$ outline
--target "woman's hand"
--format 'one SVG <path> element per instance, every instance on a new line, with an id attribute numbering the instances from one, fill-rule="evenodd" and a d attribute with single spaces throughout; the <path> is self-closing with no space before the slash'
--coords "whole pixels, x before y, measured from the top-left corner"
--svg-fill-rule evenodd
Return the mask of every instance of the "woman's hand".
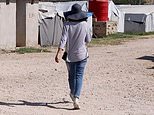
<path id="1" fill-rule="evenodd" d="M 59 63 L 61 58 L 62 58 L 61 55 L 61 54 L 63 50 L 64 49 L 58 48 L 57 54 L 56 54 L 55 58 L 55 62 Z"/>
<path id="2" fill-rule="evenodd" d="M 55 62 L 59 63 L 60 59 L 59 52 L 55 57 Z"/>

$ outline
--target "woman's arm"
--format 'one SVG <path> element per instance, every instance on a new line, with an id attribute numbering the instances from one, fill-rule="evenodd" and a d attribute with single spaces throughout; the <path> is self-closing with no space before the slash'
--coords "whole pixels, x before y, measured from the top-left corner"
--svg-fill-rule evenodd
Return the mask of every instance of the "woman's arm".
<path id="1" fill-rule="evenodd" d="M 61 39 L 57 52 L 55 58 L 55 60 L 58 64 L 59 62 L 62 57 L 62 53 L 65 48 L 65 47 L 67 40 L 68 36 L 67 29 L 66 25 L 64 25 Z"/>

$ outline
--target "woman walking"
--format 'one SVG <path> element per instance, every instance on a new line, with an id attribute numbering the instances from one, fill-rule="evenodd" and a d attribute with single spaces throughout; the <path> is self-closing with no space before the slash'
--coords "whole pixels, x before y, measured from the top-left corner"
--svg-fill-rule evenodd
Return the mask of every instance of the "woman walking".
<path id="1" fill-rule="evenodd" d="M 74 4 L 71 9 L 71 11 L 65 12 L 64 15 L 67 20 L 64 24 L 61 40 L 55 57 L 55 60 L 58 64 L 62 56 L 62 52 L 65 50 L 66 53 L 64 54 L 67 56 L 63 56 L 65 59 L 68 71 L 68 79 L 70 91 L 70 96 L 73 102 L 74 108 L 75 109 L 80 109 L 79 102 L 79 100 L 81 92 L 82 87 L 84 70 L 86 65 L 88 56 L 88 52 L 86 44 L 90 42 L 91 40 L 91 35 L 87 25 L 87 12 L 81 10 L 81 6 L 78 4 Z"/>

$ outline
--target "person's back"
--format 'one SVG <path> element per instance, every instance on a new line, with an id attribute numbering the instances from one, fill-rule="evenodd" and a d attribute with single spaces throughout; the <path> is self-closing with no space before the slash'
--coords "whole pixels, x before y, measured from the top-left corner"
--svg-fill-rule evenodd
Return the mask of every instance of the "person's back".
<path id="1" fill-rule="evenodd" d="M 66 22 L 64 25 L 68 34 L 67 37 L 67 43 L 66 50 L 68 53 L 68 60 L 72 62 L 74 62 L 82 60 L 86 58 L 87 57 L 88 57 L 87 51 L 86 44 L 87 43 L 91 40 L 90 37 L 91 39 L 90 34 L 88 29 L 87 22 L 85 21 L 81 21 L 83 22 Z"/>

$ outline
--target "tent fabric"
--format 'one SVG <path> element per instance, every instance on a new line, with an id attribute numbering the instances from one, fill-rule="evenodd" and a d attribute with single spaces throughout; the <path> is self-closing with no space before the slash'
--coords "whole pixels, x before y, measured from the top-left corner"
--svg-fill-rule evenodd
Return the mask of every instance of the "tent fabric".
<path id="1" fill-rule="evenodd" d="M 154 31 L 154 12 L 153 12 L 149 14 L 148 13 L 146 20 L 146 22 L 149 24 L 146 24 L 146 29 L 145 27 L 146 32 L 150 32 Z"/>
<path id="2" fill-rule="evenodd" d="M 39 25 L 40 31 L 39 29 L 40 40 L 40 44 L 41 46 L 45 46 L 58 45 L 61 37 L 63 26 L 63 21 L 64 17 L 63 12 L 65 12 L 71 10 L 71 6 L 76 3 L 80 4 L 82 6 L 82 10 L 84 11 L 88 11 L 87 4 L 89 2 L 85 1 L 77 1 L 73 2 L 40 2 L 39 5 Z M 91 32 L 92 34 L 92 13 L 88 13 L 88 20 L 87 22 Z"/>
<path id="3" fill-rule="evenodd" d="M 76 3 L 80 4 L 82 6 L 82 10 L 84 11 L 88 11 L 87 5 L 87 1 L 76 1 L 74 2 L 39 2 L 39 10 L 44 10 L 48 11 L 44 13 L 39 12 L 41 16 L 40 17 L 41 19 L 45 19 L 44 18 L 52 16 L 52 17 L 56 16 L 54 15 L 58 13 L 61 14 L 63 13 L 61 12 L 65 12 L 71 10 L 71 6 Z"/>
<path id="4" fill-rule="evenodd" d="M 125 15 L 125 20 L 134 22 L 139 23 L 145 23 L 147 15 L 143 14 L 129 14 L 129 13 Z"/>
<path id="5" fill-rule="evenodd" d="M 154 12 L 153 13 L 154 9 L 154 5 L 116 5 L 119 10 L 124 13 L 124 16 L 128 16 L 129 14 L 133 15 L 131 17 L 131 19 L 129 22 L 132 21 L 131 24 L 134 24 L 135 21 L 140 23 L 141 28 L 144 27 L 144 31 L 146 32 L 150 32 L 154 31 L 154 14 L 153 16 Z M 132 25 L 133 28 L 132 28 L 131 32 L 140 31 L 138 32 L 143 32 L 143 29 L 138 29 L 137 27 L 139 26 L 136 26 Z M 125 24 L 126 23 L 128 23 L 128 20 L 127 18 L 123 18 L 125 19 L 123 24 L 125 29 L 124 28 L 124 32 L 123 30 L 124 33 L 126 29 L 127 30 L 126 28 L 128 28 L 127 25 L 129 24 Z M 144 15 L 143 18 L 141 15 Z M 137 16 L 141 16 L 142 17 L 139 17 Z M 142 27 L 141 25 L 142 23 Z"/>
<path id="6" fill-rule="evenodd" d="M 45 46 L 58 45 L 59 41 L 61 37 L 63 26 L 63 21 L 61 17 L 57 15 L 56 16 L 52 18 L 48 18 L 42 19 L 42 23 L 40 25 L 40 42 L 41 46 Z"/>
<path id="7" fill-rule="evenodd" d="M 130 26 L 129 24 L 133 24 L 137 25 L 132 27 L 134 28 L 128 31 L 134 32 L 134 30 L 137 31 L 141 31 L 142 33 L 143 29 L 144 26 L 144 31 L 146 32 L 150 32 L 154 31 L 154 5 L 116 5 L 112 2 L 114 1 L 109 1 L 109 8 L 108 12 L 109 16 L 109 21 L 116 21 L 117 23 L 117 30 L 118 32 L 122 32 L 122 33 L 126 31 Z M 144 24 L 142 26 L 141 29 L 138 29 L 139 26 L 140 25 L 141 27 L 141 24 Z M 137 22 L 140 23 L 139 25 L 137 23 Z M 131 13 L 131 18 L 130 16 Z"/>
<path id="8" fill-rule="evenodd" d="M 146 16 L 145 14 L 125 14 L 125 21 L 124 28 L 124 32 L 145 32 L 145 28 Z"/>
<path id="9" fill-rule="evenodd" d="M 109 1 L 109 5 L 108 9 L 109 7 L 108 12 L 109 21 L 116 21 L 117 23 L 117 31 L 120 32 L 124 32 L 124 13 L 120 11 L 117 7 L 113 2 L 114 1 Z"/>
<path id="10" fill-rule="evenodd" d="M 122 12 L 127 13 L 136 13 L 134 14 L 138 13 L 136 14 L 141 13 L 143 14 L 143 13 L 148 15 L 149 14 L 153 12 L 154 12 L 154 5 L 116 5 L 118 9 Z"/>

